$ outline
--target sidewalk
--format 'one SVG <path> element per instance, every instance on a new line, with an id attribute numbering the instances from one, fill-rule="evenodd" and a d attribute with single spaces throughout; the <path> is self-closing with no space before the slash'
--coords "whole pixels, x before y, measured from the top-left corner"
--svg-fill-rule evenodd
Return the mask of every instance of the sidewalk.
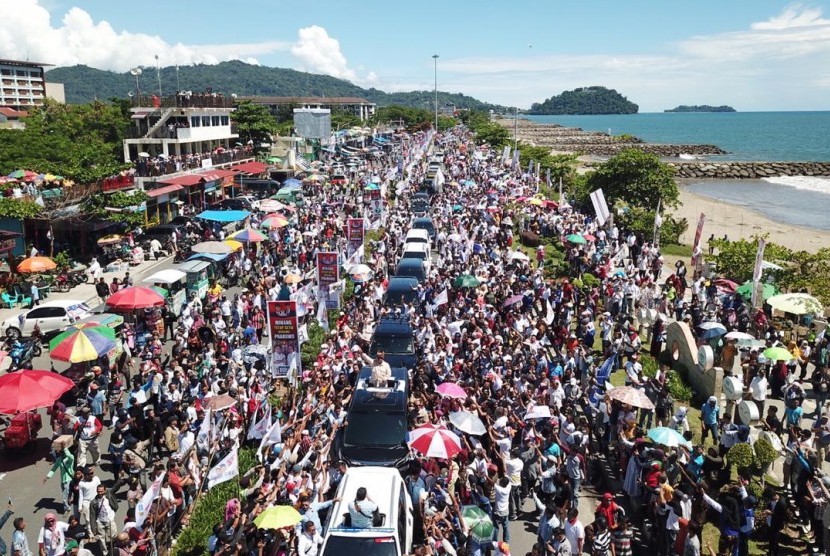
<path id="1" fill-rule="evenodd" d="M 76 300 L 87 303 L 93 309 L 102 304 L 91 281 L 73 288 L 68 292 L 59 292 L 53 289 L 46 298 L 42 299 L 40 303 L 57 300 Z M 131 266 L 128 271 L 133 279 L 135 285 L 139 285 L 142 278 L 158 270 L 172 266 L 173 262 L 173 255 L 155 260 L 146 261 L 139 265 Z M 0 322 L 17 315 L 28 308 L 17 306 L 11 310 L 5 305 L 0 311 Z M 121 281 L 127 271 L 122 272 L 106 272 L 102 274 L 108 284 L 116 277 Z"/>

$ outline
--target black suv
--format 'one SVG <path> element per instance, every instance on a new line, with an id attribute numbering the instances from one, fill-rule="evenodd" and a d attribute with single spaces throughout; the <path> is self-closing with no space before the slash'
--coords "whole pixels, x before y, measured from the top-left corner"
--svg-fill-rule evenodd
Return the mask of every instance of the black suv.
<path id="1" fill-rule="evenodd" d="M 388 315 L 381 318 L 376 325 L 369 348 L 369 355 L 375 357 L 378 351 L 384 351 L 385 359 L 391 367 L 402 367 L 406 369 L 412 369 L 416 366 L 417 358 L 414 345 L 415 337 L 408 315 L 402 315 L 396 316 Z"/>
<path id="2" fill-rule="evenodd" d="M 339 458 L 353 466 L 369 466 L 400 467 L 407 462 L 409 451 L 406 440 L 407 430 L 407 402 L 409 393 L 407 371 L 403 368 L 392 368 L 392 379 L 386 388 L 374 388 L 369 385 L 371 367 L 364 367 L 359 374 L 354 393 L 348 411 L 346 426 L 338 431 L 335 437 L 335 449 Z"/>

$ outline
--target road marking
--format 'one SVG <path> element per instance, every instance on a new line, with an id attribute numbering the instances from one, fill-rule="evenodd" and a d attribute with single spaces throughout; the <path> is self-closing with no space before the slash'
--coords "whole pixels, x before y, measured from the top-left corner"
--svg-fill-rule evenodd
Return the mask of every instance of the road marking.
<path id="1" fill-rule="evenodd" d="M 2 481 L 5 477 L 8 474 L 6 473 L 0 473 L 0 481 Z"/>

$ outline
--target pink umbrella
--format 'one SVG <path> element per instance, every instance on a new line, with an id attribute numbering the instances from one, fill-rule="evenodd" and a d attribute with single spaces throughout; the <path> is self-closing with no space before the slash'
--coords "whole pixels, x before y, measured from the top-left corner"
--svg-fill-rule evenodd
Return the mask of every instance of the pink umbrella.
<path id="1" fill-rule="evenodd" d="M 590 242 L 594 242 L 596 238 L 595 237 L 594 235 L 590 234 L 583 234 L 583 236 L 586 240 Z"/>
<path id="2" fill-rule="evenodd" d="M 409 446 L 426 457 L 433 457 L 443 459 L 450 459 L 461 451 L 461 442 L 458 436 L 442 425 L 426 424 L 410 432 Z"/>
<path id="3" fill-rule="evenodd" d="M 459 399 L 466 399 L 467 395 L 465 391 L 462 387 L 455 383 L 450 382 L 446 382 L 439 385 L 436 390 L 441 396 L 450 398 Z"/>

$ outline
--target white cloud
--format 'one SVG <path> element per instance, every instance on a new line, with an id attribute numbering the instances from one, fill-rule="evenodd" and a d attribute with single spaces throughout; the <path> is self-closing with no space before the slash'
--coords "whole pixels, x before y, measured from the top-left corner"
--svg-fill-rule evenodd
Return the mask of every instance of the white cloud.
<path id="1" fill-rule="evenodd" d="M 359 85 L 372 86 L 378 84 L 378 77 L 375 72 L 370 71 L 364 75 L 362 66 L 359 71 L 350 67 L 337 39 L 330 36 L 325 28 L 315 25 L 298 29 L 298 41 L 290 47 L 290 52 L 300 63 L 299 70 L 314 73 L 319 73 L 347 80 Z"/>
<path id="2" fill-rule="evenodd" d="M 443 90 L 468 94 L 495 103 L 525 107 L 565 90 L 588 85 L 603 85 L 615 89 L 640 105 L 642 111 L 657 111 L 679 104 L 730 104 L 740 110 L 797 109 L 826 109 L 826 89 L 830 72 L 830 19 L 824 18 L 821 10 L 793 4 L 767 20 L 750 24 L 746 29 L 705 36 L 690 37 L 665 46 L 657 53 L 610 55 L 546 55 L 535 52 L 531 56 L 512 57 L 442 59 L 439 69 L 439 81 L 444 83 Z"/>
<path id="3" fill-rule="evenodd" d="M 211 64 L 226 60 L 241 59 L 251 63 L 257 63 L 255 56 L 289 49 L 290 44 L 284 42 L 272 41 L 244 44 L 202 45 L 169 44 L 159 36 L 115 30 L 107 21 L 94 21 L 88 12 L 78 7 L 69 8 L 58 25 L 52 23 L 49 11 L 36 0 L 15 0 L 13 9 L 5 10 L 0 22 L 0 50 L 5 57 L 15 59 L 28 59 L 60 66 L 83 64 L 97 68 L 123 72 L 137 65 L 155 65 L 155 54 L 159 55 L 159 60 L 162 65 L 205 63 Z"/>

